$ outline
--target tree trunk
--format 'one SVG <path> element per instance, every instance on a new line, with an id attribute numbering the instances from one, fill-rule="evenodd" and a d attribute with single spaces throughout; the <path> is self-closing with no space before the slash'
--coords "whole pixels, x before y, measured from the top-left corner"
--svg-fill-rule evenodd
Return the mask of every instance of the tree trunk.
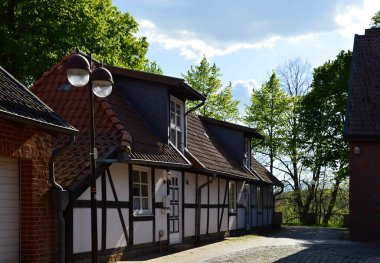
<path id="1" fill-rule="evenodd" d="M 335 181 L 334 187 L 332 193 L 331 192 L 331 197 L 326 214 L 324 216 L 323 221 L 323 225 L 327 226 L 330 219 L 332 215 L 332 211 L 335 204 L 338 192 L 340 183 L 341 183 L 341 180 L 336 178 Z"/>

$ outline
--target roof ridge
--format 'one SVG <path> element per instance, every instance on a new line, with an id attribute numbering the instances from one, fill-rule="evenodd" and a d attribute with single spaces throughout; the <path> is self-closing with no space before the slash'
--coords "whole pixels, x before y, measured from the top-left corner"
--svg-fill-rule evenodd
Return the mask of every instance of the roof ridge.
<path id="1" fill-rule="evenodd" d="M 116 129 L 116 130 L 120 132 L 121 135 L 120 150 L 124 152 L 130 152 L 132 144 L 133 138 L 132 136 L 127 130 L 120 119 L 119 118 L 117 114 L 113 109 L 109 102 L 104 99 L 98 98 L 100 106 L 105 113 L 108 118 Z"/>

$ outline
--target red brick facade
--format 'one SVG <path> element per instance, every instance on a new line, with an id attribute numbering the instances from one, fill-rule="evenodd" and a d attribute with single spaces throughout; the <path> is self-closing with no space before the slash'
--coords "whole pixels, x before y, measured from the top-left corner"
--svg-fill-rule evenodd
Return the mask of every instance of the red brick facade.
<path id="1" fill-rule="evenodd" d="M 350 142 L 350 223 L 350 237 L 352 240 L 371 241 L 380 241 L 380 142 Z"/>
<path id="2" fill-rule="evenodd" d="M 0 156 L 5 157 L 15 158 L 19 159 L 20 173 L 20 256 L 21 262 L 55 262 L 55 222 L 54 209 L 51 204 L 50 187 L 48 179 L 49 173 L 49 161 L 51 153 L 51 135 L 40 129 L 0 119 Z"/>

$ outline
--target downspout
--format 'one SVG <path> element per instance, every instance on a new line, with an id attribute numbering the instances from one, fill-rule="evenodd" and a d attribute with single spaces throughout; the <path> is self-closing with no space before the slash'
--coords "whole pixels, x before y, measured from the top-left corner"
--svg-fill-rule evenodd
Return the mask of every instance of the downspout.
<path id="1" fill-rule="evenodd" d="M 70 139 L 60 148 L 53 150 L 51 157 L 49 161 L 49 183 L 51 184 L 52 200 L 53 206 L 56 212 L 58 219 L 58 223 L 56 223 L 56 246 L 55 250 L 56 254 L 56 262 L 63 263 L 65 262 L 65 220 L 63 216 L 63 213 L 66 208 L 68 204 L 69 198 L 69 192 L 63 189 L 62 186 L 57 183 L 55 179 L 54 164 L 55 160 L 69 147 L 72 146 L 75 141 L 75 135 L 70 135 Z"/>
<path id="2" fill-rule="evenodd" d="M 200 241 L 200 227 L 201 209 L 201 192 L 202 188 L 206 187 L 206 186 L 211 184 L 215 179 L 216 178 L 216 174 L 214 173 L 211 181 L 207 181 L 207 182 L 199 186 L 197 190 L 198 191 L 196 203 L 197 205 L 197 210 L 196 227 L 196 242 L 199 243 Z"/>

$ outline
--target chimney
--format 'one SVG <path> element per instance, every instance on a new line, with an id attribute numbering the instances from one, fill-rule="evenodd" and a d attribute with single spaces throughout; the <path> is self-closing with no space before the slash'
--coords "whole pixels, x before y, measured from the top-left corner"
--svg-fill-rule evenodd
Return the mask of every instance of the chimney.
<path id="1" fill-rule="evenodd" d="M 368 36 L 380 36 L 380 27 L 376 26 L 372 26 L 370 29 L 366 29 L 365 31 L 365 35 Z"/>

